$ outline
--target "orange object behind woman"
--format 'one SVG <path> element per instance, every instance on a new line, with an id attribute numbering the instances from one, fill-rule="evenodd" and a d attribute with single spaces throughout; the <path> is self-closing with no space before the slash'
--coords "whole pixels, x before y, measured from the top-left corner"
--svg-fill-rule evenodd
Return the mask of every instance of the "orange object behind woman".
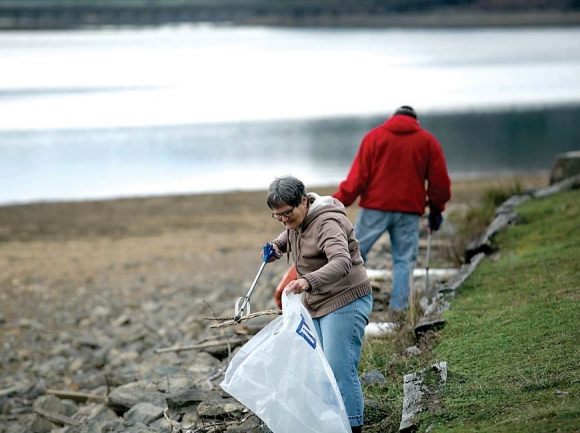
<path id="1" fill-rule="evenodd" d="M 296 268 L 293 264 L 286 272 L 283 277 L 276 289 L 274 296 L 275 301 L 279 309 L 283 308 L 282 307 L 282 303 L 281 299 L 284 289 L 290 281 L 296 280 L 297 278 Z"/>

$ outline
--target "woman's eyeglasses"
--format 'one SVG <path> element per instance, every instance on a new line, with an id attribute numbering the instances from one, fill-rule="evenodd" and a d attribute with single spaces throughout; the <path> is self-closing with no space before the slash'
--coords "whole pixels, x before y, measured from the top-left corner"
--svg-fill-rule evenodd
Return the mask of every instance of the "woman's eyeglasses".
<path id="1" fill-rule="evenodd" d="M 279 213 L 272 213 L 271 216 L 274 219 L 280 220 L 283 218 L 290 218 L 292 215 L 295 208 L 296 207 L 292 207 L 292 208 L 286 211 Z"/>

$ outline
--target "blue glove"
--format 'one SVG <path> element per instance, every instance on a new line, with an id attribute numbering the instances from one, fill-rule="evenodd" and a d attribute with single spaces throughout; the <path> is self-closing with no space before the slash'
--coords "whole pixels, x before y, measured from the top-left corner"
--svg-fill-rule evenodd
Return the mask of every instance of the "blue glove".
<path id="1" fill-rule="evenodd" d="M 430 230 L 434 232 L 438 231 L 444 218 L 441 214 L 438 214 L 430 213 L 428 217 L 428 226 Z"/>
<path id="2" fill-rule="evenodd" d="M 276 259 L 280 259 L 281 255 L 277 253 L 273 243 L 268 243 L 263 246 L 262 257 L 262 258 L 265 263 L 269 263 L 275 261 Z"/>

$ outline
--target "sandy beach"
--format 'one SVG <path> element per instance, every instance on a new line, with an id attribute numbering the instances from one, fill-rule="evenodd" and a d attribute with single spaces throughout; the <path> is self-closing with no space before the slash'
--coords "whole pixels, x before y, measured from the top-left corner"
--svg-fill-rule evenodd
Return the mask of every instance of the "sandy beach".
<path id="1" fill-rule="evenodd" d="M 3 343 L 2 366 L 6 371 L 24 359 L 43 357 L 37 334 L 53 334 L 73 329 L 86 317 L 105 308 L 114 317 L 129 308 L 144 308 L 149 302 L 179 296 L 179 308 L 185 311 L 197 309 L 200 314 L 232 315 L 236 297 L 245 295 L 261 264 L 259 253 L 263 244 L 274 238 L 281 231 L 281 224 L 270 218 L 265 201 L 265 191 L 155 197 L 83 202 L 47 203 L 0 207 L 0 339 Z M 514 176 L 454 181 L 447 213 L 475 204 L 487 188 L 503 185 L 514 185 Z M 288 267 L 285 261 L 266 266 L 253 298 L 252 311 L 275 307 L 272 297 L 273 290 Z M 524 188 L 531 189 L 548 185 L 548 173 L 539 173 L 516 177 Z M 335 188 L 318 188 L 307 185 L 308 189 L 324 195 L 333 193 Z M 355 222 L 358 209 L 355 205 L 347 209 L 350 219 Z M 380 257 L 374 256 L 385 267 L 391 265 Z M 440 239 L 452 231 L 441 231 Z M 432 259 L 437 263 L 437 248 Z"/>

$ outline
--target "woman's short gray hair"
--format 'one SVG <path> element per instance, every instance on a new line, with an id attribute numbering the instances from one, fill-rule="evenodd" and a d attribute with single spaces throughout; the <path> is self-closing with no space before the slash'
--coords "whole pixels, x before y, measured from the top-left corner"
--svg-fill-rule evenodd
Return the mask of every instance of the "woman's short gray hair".
<path id="1" fill-rule="evenodd" d="M 267 204 L 270 209 L 279 208 L 288 205 L 294 207 L 299 206 L 303 197 L 307 196 L 307 191 L 302 181 L 290 175 L 277 178 L 269 185 L 267 197 Z"/>

